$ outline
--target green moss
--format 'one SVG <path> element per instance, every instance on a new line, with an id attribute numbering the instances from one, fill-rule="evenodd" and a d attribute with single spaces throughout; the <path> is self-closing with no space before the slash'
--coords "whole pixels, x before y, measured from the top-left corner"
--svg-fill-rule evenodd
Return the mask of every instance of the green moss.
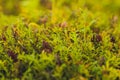
<path id="1" fill-rule="evenodd" d="M 40 0 L 19 0 L 21 1 L 13 0 L 14 1 L 9 0 L 7 1 L 1 0 L 0 3 L 0 80 L 119 80 L 120 78 L 120 40 L 120 24 L 119 20 L 120 12 L 119 0 L 109 1 L 111 0 L 101 0 L 99 3 L 99 0 L 95 0 L 91 1 L 87 0 L 76 0 L 72 1 L 68 0 L 64 1 L 65 0 L 44 0 L 46 1 Z"/>

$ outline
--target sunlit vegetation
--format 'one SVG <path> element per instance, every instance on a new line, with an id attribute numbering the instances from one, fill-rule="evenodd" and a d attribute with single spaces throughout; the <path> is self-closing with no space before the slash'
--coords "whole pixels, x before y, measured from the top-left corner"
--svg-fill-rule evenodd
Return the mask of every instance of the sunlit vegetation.
<path id="1" fill-rule="evenodd" d="M 120 0 L 0 0 L 0 80 L 120 80 L 120 18 L 119 20 L 120 14 Z"/>

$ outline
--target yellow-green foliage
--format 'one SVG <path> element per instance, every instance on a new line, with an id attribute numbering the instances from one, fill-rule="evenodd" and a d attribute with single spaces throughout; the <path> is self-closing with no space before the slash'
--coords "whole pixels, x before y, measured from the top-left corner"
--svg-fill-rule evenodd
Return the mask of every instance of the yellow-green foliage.
<path id="1" fill-rule="evenodd" d="M 120 80 L 120 21 L 120 1 L 118 0 L 0 0 L 0 80 Z"/>

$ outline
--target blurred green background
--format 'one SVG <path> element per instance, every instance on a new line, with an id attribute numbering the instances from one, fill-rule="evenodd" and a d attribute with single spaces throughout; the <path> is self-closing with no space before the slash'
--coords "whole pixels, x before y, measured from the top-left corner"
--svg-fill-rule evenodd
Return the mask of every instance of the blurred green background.
<path id="1" fill-rule="evenodd" d="M 17 15 L 21 13 L 27 11 L 25 12 L 30 11 L 39 10 L 43 8 L 46 9 L 50 9 L 57 8 L 61 9 L 66 8 L 70 10 L 73 10 L 81 8 L 83 9 L 86 8 L 94 12 L 99 11 L 101 11 L 102 9 L 102 11 L 115 13 L 117 13 L 115 12 L 120 13 L 120 1 L 118 0 L 91 0 L 93 1 L 89 0 L 58 0 L 60 1 L 56 0 L 0 0 L 0 11 L 4 13 L 4 14 L 11 15 Z"/>
<path id="2" fill-rule="evenodd" d="M 16 22 L 18 17 L 20 18 L 24 18 L 24 20 L 35 21 L 33 22 L 38 22 L 38 20 L 42 17 L 47 16 L 48 19 L 49 17 L 50 22 L 54 24 L 60 21 L 66 21 L 71 19 L 71 20 L 76 17 L 80 16 L 82 11 L 86 11 L 88 14 L 89 15 L 85 17 L 96 18 L 101 17 L 99 18 L 104 18 L 104 20 L 105 20 L 112 17 L 113 16 L 117 16 L 117 18 L 120 14 L 120 0 L 87 0 L 0 0 L 0 14 L 1 22 L 0 27 L 5 25 L 8 24 L 8 25 Z"/>

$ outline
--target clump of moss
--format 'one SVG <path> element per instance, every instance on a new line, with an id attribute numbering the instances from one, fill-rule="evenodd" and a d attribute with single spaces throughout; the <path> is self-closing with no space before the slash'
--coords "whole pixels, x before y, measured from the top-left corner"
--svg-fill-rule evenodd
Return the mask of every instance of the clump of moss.
<path id="1" fill-rule="evenodd" d="M 0 71 L 0 79 L 3 80 L 25 80 L 66 80 L 119 80 L 120 78 L 120 46 L 119 48 L 120 42 L 120 35 L 119 27 L 120 29 L 119 16 L 119 0 L 115 0 L 112 2 L 108 0 L 104 1 L 94 0 L 92 2 L 88 0 L 84 1 L 78 0 L 73 1 L 65 0 L 67 1 L 61 0 L 58 1 L 54 0 L 23 0 L 19 1 L 13 0 L 15 1 L 8 0 L 8 2 L 1 0 L 0 3 L 1 12 L 0 13 Z M 99 2 L 100 6 L 97 4 Z"/>

